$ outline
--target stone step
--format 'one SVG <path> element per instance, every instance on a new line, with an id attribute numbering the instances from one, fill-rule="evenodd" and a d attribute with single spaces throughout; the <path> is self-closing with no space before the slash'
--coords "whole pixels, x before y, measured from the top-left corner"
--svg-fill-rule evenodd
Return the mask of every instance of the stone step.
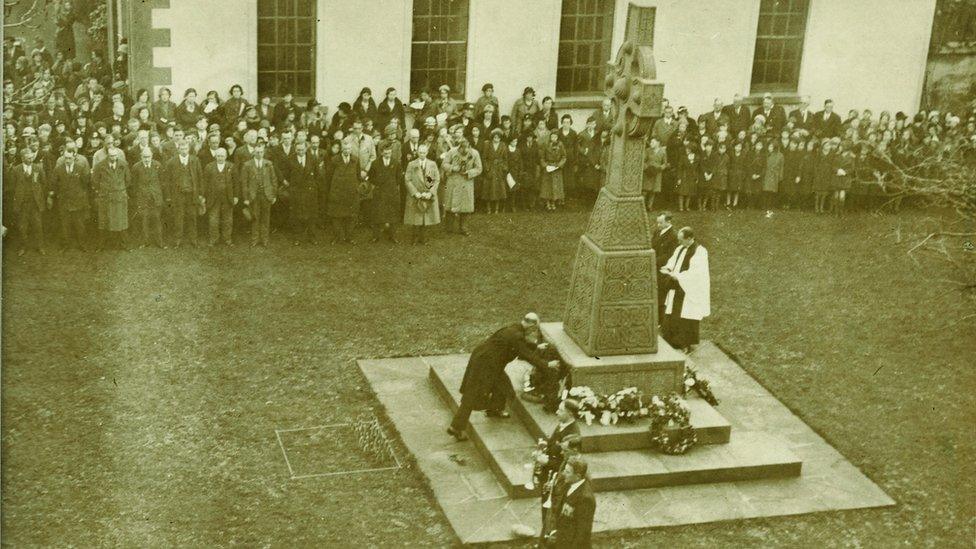
<path id="1" fill-rule="evenodd" d="M 586 455 L 595 491 L 628 490 L 678 485 L 792 477 L 799 476 L 802 464 L 780 439 L 761 433 L 737 432 L 731 436 L 728 445 L 698 445 L 683 456 L 669 456 L 649 450 L 625 450 L 594 453 Z M 468 435 L 511 498 L 527 498 L 537 496 L 537 491 L 528 489 L 524 486 L 531 478 L 532 470 L 528 466 L 536 440 L 516 417 L 506 420 L 491 419 L 477 412 L 472 415 Z M 454 412 L 460 404 L 459 375 L 446 375 L 459 368 L 463 372 L 464 362 L 453 364 L 439 363 L 430 367 L 429 378 L 442 401 Z"/>
<path id="2" fill-rule="evenodd" d="M 632 423 L 620 422 L 616 425 L 604 426 L 594 422 L 591 426 L 582 421 L 578 422 L 580 427 L 583 453 L 590 453 L 623 450 L 634 450 L 650 448 L 651 444 L 649 433 L 650 419 L 640 419 Z M 521 388 L 525 373 L 530 367 L 527 363 L 517 362 L 508 366 L 506 370 L 519 397 L 510 404 L 513 414 L 517 415 L 531 435 L 537 438 L 547 438 L 553 431 L 557 423 L 555 415 L 545 411 L 541 404 L 524 401 L 521 397 Z M 724 444 L 730 441 L 731 425 L 716 409 L 700 398 L 686 398 L 685 403 L 689 410 L 691 425 L 698 437 L 699 444 Z M 443 376 L 449 376 L 455 372 L 444 371 Z M 450 384 L 455 381 L 451 379 L 446 381 Z M 460 385 L 460 377 L 455 384 Z"/>

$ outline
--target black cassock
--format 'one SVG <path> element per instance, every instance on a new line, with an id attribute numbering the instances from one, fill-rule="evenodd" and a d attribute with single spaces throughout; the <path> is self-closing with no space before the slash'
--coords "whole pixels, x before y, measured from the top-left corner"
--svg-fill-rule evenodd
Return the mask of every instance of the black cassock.
<path id="1" fill-rule="evenodd" d="M 697 320 L 681 318 L 682 309 L 684 302 L 685 292 L 677 281 L 669 277 L 665 277 L 668 285 L 664 294 L 673 289 L 675 293 L 670 314 L 665 315 L 662 321 L 662 337 L 675 348 L 685 349 L 692 345 L 697 345 L 700 339 L 699 324 L 701 323 Z M 676 272 L 683 272 L 688 270 L 691 259 L 697 250 L 698 244 L 691 244 L 687 249 Z"/>

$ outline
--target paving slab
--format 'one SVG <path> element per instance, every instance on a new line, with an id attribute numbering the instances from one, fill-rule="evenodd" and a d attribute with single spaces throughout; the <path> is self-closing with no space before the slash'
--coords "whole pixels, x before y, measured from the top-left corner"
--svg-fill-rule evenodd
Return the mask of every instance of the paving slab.
<path id="1" fill-rule="evenodd" d="M 804 461 L 799 477 L 597 492 L 596 532 L 778 516 L 827 511 L 890 506 L 893 500 L 767 391 L 715 345 L 705 341 L 688 359 L 710 382 L 721 402 L 717 409 L 731 424 L 730 444 L 707 446 L 745 455 L 788 450 Z M 505 490 L 472 441 L 457 443 L 444 432 L 452 414 L 428 379 L 430 366 L 468 360 L 466 354 L 431 357 L 418 357 L 359 361 L 360 367 L 407 449 L 412 453 L 421 472 L 428 478 L 431 490 L 461 543 L 488 543 L 513 539 L 512 526 L 518 523 L 538 530 L 540 517 L 538 499 L 512 499 Z M 680 468 L 680 461 L 670 462 L 668 456 L 650 454 L 664 467 Z M 506 450 L 514 463 L 519 448 Z"/>

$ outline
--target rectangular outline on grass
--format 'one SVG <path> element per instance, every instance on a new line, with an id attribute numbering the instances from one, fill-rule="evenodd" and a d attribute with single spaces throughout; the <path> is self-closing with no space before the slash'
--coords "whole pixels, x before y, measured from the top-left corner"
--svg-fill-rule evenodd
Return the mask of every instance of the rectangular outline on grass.
<path id="1" fill-rule="evenodd" d="M 281 449 L 289 472 L 289 477 L 291 480 L 352 474 L 395 470 L 402 468 L 402 465 L 393 449 L 392 444 L 379 424 L 377 418 L 369 421 L 342 423 L 299 428 L 281 429 L 275 429 L 276 438 Z M 326 473 L 321 473 L 302 475 L 295 475 L 287 455 L 287 453 L 281 437 L 281 433 L 314 430 L 342 427 L 357 425 L 360 424 L 371 424 L 375 425 L 385 443 L 388 452 L 396 464 L 395 466 L 375 468 L 350 470 Z"/>

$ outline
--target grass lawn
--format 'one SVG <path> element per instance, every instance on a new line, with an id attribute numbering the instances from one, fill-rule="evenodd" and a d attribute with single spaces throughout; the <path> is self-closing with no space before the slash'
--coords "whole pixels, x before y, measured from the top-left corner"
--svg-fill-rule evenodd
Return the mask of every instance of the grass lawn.
<path id="1" fill-rule="evenodd" d="M 457 542 L 416 469 L 290 480 L 274 430 L 351 422 L 382 413 L 354 362 L 358 358 L 459 352 L 468 349 L 498 326 L 534 309 L 549 321 L 561 319 L 576 241 L 586 223 L 587 212 L 475 216 L 470 239 L 437 237 L 425 248 L 362 243 L 349 247 L 294 247 L 279 239 L 266 251 L 244 247 L 97 254 L 5 255 L 3 263 L 2 541 L 12 546 L 304 546 L 449 545 Z M 971 547 L 976 533 L 976 370 L 976 329 L 972 301 L 941 281 L 944 265 L 932 260 L 915 267 L 896 238 L 925 223 L 922 212 L 885 216 L 856 214 L 840 219 L 796 213 L 683 214 L 679 223 L 696 226 L 711 259 L 713 316 L 702 324 L 703 336 L 723 346 L 755 377 L 897 501 L 897 507 L 684 527 L 599 537 L 605 545 L 693 547 L 754 546 Z M 330 441 L 316 437 L 306 455 L 329 455 Z M 409 461 L 401 445 L 394 446 L 401 461 Z M 432 436 L 443 436 L 441 425 L 432 425 Z"/>

